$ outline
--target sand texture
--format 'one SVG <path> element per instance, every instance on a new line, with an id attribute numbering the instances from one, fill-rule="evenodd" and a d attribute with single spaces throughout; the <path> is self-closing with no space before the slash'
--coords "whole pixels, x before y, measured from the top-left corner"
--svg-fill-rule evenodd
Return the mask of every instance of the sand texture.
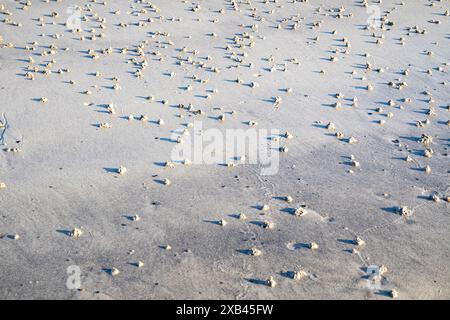
<path id="1" fill-rule="evenodd" d="M 0 299 L 393 299 L 450 299 L 450 108 L 450 5 L 449 1 L 408 0 L 358 1 L 226 0 L 80 1 L 0 1 Z M 223 133 L 230 129 L 279 130 L 281 134 L 265 139 L 280 160 L 276 174 L 262 174 L 263 163 L 249 163 L 242 153 L 212 164 L 172 159 L 172 150 L 213 129 Z M 193 123 L 202 123 L 202 132 L 194 130 Z M 376 278 L 369 272 L 376 266 Z"/>

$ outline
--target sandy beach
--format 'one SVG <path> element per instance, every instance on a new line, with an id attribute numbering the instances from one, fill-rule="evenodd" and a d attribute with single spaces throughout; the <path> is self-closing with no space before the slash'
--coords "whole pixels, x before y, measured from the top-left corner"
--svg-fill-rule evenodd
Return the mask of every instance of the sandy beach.
<path id="1" fill-rule="evenodd" d="M 0 299 L 450 299 L 450 2 L 425 0 L 327 0 L 198 0 L 22 1 L 2 0 L 0 10 Z M 234 137 L 243 141 L 245 149 L 234 148 Z"/>

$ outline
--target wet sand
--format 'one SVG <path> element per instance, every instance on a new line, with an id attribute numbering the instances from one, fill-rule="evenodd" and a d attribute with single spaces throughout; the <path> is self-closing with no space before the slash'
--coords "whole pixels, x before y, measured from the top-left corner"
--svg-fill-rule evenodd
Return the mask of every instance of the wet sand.
<path id="1" fill-rule="evenodd" d="M 33 1 L 29 8 L 16 1 L 4 1 L 0 8 L 0 202 L 0 299 L 393 299 L 443 299 L 450 298 L 449 110 L 450 22 L 448 1 L 367 1 L 370 11 L 362 1 L 172 1 L 78 1 Z M 204 129 L 277 129 L 290 135 L 280 137 L 279 170 L 275 175 L 261 175 L 261 164 L 249 164 L 232 159 L 212 165 L 171 161 L 171 152 L 176 144 L 197 134 L 188 124 L 200 120 Z M 67 288 L 69 266 L 77 266 L 81 272 L 80 288 Z M 368 280 L 372 266 L 384 266 L 374 284 Z M 382 24 L 366 28 L 379 11 Z M 83 9 L 78 15 L 74 4 Z"/>

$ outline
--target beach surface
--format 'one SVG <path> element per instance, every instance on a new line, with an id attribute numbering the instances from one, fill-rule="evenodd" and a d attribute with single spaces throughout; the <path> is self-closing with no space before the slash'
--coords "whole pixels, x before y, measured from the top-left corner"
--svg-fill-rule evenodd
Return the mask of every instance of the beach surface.
<path id="1" fill-rule="evenodd" d="M 0 299 L 450 299 L 450 106 L 450 1 L 312 1 L 237 1 L 225 0 L 197 1 L 162 0 L 146 1 L 31 1 L 0 1 Z M 212 133 L 225 135 L 246 129 L 262 137 L 264 146 L 273 154 L 274 172 L 265 172 L 266 163 L 249 156 L 257 148 L 250 142 L 248 151 L 219 158 L 227 143 L 219 144 L 217 162 L 191 157 L 173 158 L 174 150 Z M 207 142 L 194 149 L 208 154 Z"/>

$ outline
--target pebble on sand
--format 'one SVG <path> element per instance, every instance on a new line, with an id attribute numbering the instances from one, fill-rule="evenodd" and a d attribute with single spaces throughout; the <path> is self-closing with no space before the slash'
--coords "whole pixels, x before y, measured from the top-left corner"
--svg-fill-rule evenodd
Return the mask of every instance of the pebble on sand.
<path id="1" fill-rule="evenodd" d="M 396 298 L 399 296 L 398 291 L 394 289 L 391 289 L 389 293 L 390 297 L 395 299 Z"/>
<path id="2" fill-rule="evenodd" d="M 292 279 L 296 280 L 300 280 L 306 277 L 309 274 L 305 271 L 303 270 L 300 270 L 292 272 Z"/>
<path id="3" fill-rule="evenodd" d="M 75 228 L 70 232 L 70 236 L 74 238 L 76 238 L 80 237 L 83 233 L 83 231 L 79 228 Z"/>
<path id="4" fill-rule="evenodd" d="M 293 214 L 298 217 L 299 217 L 303 216 L 307 214 L 307 210 L 305 208 L 299 207 L 294 209 Z"/>
<path id="5" fill-rule="evenodd" d="M 254 247 L 252 247 L 249 251 L 250 255 L 253 256 L 260 256 L 262 253 L 262 251 Z"/>
<path id="6" fill-rule="evenodd" d="M 276 286 L 277 284 L 277 283 L 271 275 L 266 281 L 266 285 L 272 288 Z"/>
<path id="7" fill-rule="evenodd" d="M 115 267 L 112 267 L 110 270 L 111 277 L 112 276 L 116 276 L 120 274 L 120 270 Z"/>
<path id="8" fill-rule="evenodd" d="M 354 243 L 355 245 L 360 247 L 361 246 L 365 245 L 365 241 L 359 237 L 356 237 L 354 241 Z"/>
<path id="9" fill-rule="evenodd" d="M 315 242 L 311 242 L 308 244 L 308 248 L 312 250 L 315 250 L 319 248 L 319 245 Z"/>
<path id="10" fill-rule="evenodd" d="M 123 175 L 127 172 L 127 168 L 122 165 L 121 164 L 117 170 L 117 172 L 119 175 Z"/>
<path id="11" fill-rule="evenodd" d="M 404 217 L 410 216 L 412 215 L 412 211 L 409 207 L 405 206 L 403 206 L 399 208 L 398 211 L 401 216 L 406 216 Z"/>

